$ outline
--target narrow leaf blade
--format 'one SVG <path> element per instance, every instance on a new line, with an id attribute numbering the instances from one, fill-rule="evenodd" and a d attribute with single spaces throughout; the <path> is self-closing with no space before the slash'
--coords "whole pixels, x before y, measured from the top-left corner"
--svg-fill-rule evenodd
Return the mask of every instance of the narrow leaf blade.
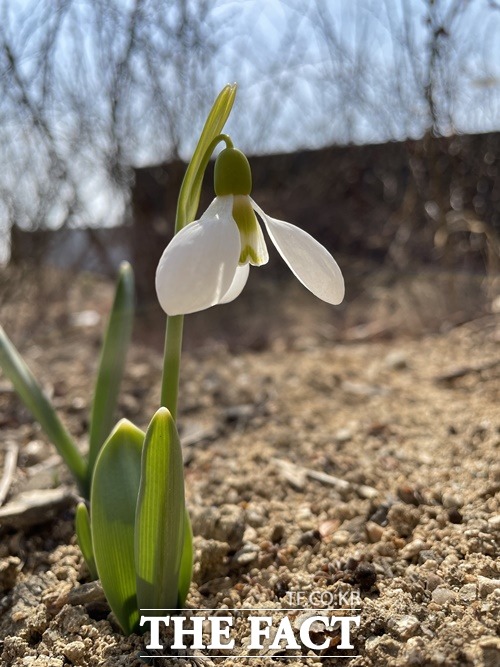
<path id="1" fill-rule="evenodd" d="M 185 508 L 182 452 L 174 420 L 167 408 L 160 408 L 154 416 L 147 431 L 143 449 L 141 483 L 137 506 L 135 540 L 135 558 L 137 582 L 137 595 L 140 608 L 159 609 L 175 609 L 178 601 L 178 584 L 184 540 L 184 516 Z"/>
<path id="2" fill-rule="evenodd" d="M 86 483 L 86 471 L 87 467 L 84 457 L 81 455 L 71 437 L 60 420 L 52 405 L 19 353 L 0 325 L 0 366 L 5 374 L 9 378 L 22 401 L 39 423 L 49 439 L 54 445 L 64 460 L 77 482 L 82 492 L 87 496 L 88 490 Z"/>
<path id="3" fill-rule="evenodd" d="M 140 482 L 141 460 L 141 452 L 145 434 L 126 420 L 121 420 L 113 431 L 101 450 L 95 467 L 92 485 L 91 502 L 91 522 L 93 549 L 98 573 L 106 597 L 124 632 L 128 634 L 137 629 L 139 620 L 137 600 L 134 561 L 134 529 L 136 505 Z"/>
<path id="4" fill-rule="evenodd" d="M 75 516 L 75 527 L 78 543 L 91 577 L 94 580 L 98 578 L 93 549 L 91 532 L 90 517 L 85 503 L 79 503 L 77 506 Z"/>
<path id="5" fill-rule="evenodd" d="M 99 452 L 115 423 L 115 414 L 121 382 L 124 370 L 127 349 L 131 338 L 134 310 L 134 278 L 132 268 L 127 262 L 123 262 L 121 266 L 115 292 L 115 296 L 103 344 L 99 368 L 92 406 L 89 445 L 89 454 L 88 477 L 91 481 L 94 466 Z"/>

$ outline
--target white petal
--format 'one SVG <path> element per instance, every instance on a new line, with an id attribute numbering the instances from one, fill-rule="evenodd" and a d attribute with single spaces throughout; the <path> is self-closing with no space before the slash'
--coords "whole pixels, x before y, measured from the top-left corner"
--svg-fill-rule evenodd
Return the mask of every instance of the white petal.
<path id="1" fill-rule="evenodd" d="M 250 267 L 248 263 L 237 267 L 235 275 L 232 283 L 229 289 L 223 297 L 218 303 L 223 304 L 228 303 L 234 300 L 242 291 L 247 281 L 249 274 Z"/>
<path id="2" fill-rule="evenodd" d="M 163 253 L 156 271 L 156 290 L 161 307 L 169 315 L 187 314 L 205 309 L 217 304 L 231 287 L 238 264 L 240 249 L 240 236 L 236 225 L 232 217 L 232 196 L 216 197 L 201 219 L 188 225 L 176 234 Z"/>
<path id="3" fill-rule="evenodd" d="M 264 213 L 252 199 L 252 205 L 258 214 L 262 217 L 270 237 L 281 256 L 301 283 L 319 298 L 329 303 L 336 305 L 342 302 L 345 292 L 344 280 L 340 269 L 333 257 L 323 246 L 305 231 L 287 222 L 271 218 Z"/>

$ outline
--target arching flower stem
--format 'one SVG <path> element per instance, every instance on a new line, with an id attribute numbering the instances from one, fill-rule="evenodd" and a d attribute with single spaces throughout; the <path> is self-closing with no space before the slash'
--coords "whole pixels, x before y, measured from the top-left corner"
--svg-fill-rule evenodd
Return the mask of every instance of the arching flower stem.
<path id="1" fill-rule="evenodd" d="M 161 391 L 161 406 L 168 408 L 175 421 L 177 417 L 177 412 L 180 366 L 182 347 L 184 315 L 179 315 L 167 316 Z M 208 145 L 194 174 L 190 172 L 190 165 L 187 170 L 180 190 L 176 213 L 175 229 L 174 235 L 195 219 L 204 175 L 210 159 L 217 145 L 221 142 L 225 142 L 227 148 L 233 148 L 233 144 L 229 136 L 225 134 L 218 134 Z M 194 212 L 189 215 L 189 209 Z"/>
<path id="2" fill-rule="evenodd" d="M 220 134 L 212 140 L 204 154 L 199 167 L 193 180 L 191 191 L 194 197 L 197 197 L 196 210 L 198 206 L 199 196 L 201 192 L 202 183 L 205 172 L 211 157 L 217 145 L 223 141 L 225 142 L 227 148 L 233 148 L 233 143 L 230 137 L 225 134 Z M 178 233 L 182 228 L 195 219 L 196 215 L 192 215 L 192 219 L 185 219 L 180 210 L 183 197 L 183 189 L 184 185 L 187 180 L 187 171 L 180 190 L 176 215 L 175 233 Z"/>

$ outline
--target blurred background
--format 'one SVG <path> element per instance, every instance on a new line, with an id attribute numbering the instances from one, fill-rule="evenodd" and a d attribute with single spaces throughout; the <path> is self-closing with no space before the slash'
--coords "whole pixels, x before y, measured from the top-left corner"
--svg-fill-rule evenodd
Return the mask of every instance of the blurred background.
<path id="1" fill-rule="evenodd" d="M 112 279 L 122 258 L 132 261 L 137 276 L 138 314 L 137 338 L 161 347 L 163 315 L 154 297 L 154 273 L 159 256 L 172 235 L 177 195 L 186 165 L 213 100 L 226 83 L 238 82 L 239 91 L 226 131 L 250 159 L 254 177 L 254 198 L 270 215 L 295 223 L 310 232 L 333 252 L 346 276 L 347 302 L 335 309 L 317 301 L 295 281 L 275 252 L 268 266 L 252 272 L 248 287 L 237 302 L 194 316 L 187 330 L 187 345 L 198 345 L 209 338 L 236 348 L 262 349 L 278 340 L 285 343 L 312 335 L 325 340 L 362 340 L 443 330 L 500 309 L 500 2 L 491 0 L 1 0 L 0 15 L 0 321 L 15 336 L 28 338 L 37 329 L 64 325 L 91 326 L 104 318 L 112 294 Z M 201 207 L 213 197 L 211 177 L 207 172 Z"/>

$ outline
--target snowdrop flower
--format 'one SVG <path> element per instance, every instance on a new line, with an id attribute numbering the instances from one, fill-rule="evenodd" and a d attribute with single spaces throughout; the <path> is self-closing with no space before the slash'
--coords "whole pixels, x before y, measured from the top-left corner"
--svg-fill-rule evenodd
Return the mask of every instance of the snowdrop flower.
<path id="1" fill-rule="evenodd" d="M 156 290 L 161 307 L 169 315 L 187 314 L 232 301 L 242 292 L 248 278 L 250 265 L 261 266 L 267 263 L 269 258 L 264 236 L 255 214 L 260 216 L 272 242 L 285 262 L 301 283 L 320 299 L 337 306 L 344 299 L 344 281 L 340 269 L 331 254 L 309 234 L 292 224 L 268 216 L 250 197 L 252 183 L 250 167 L 246 157 L 238 150 L 230 147 L 224 149 L 216 160 L 214 177 L 216 197 L 200 219 L 187 225 L 176 234 L 163 253 L 156 271 Z"/>

